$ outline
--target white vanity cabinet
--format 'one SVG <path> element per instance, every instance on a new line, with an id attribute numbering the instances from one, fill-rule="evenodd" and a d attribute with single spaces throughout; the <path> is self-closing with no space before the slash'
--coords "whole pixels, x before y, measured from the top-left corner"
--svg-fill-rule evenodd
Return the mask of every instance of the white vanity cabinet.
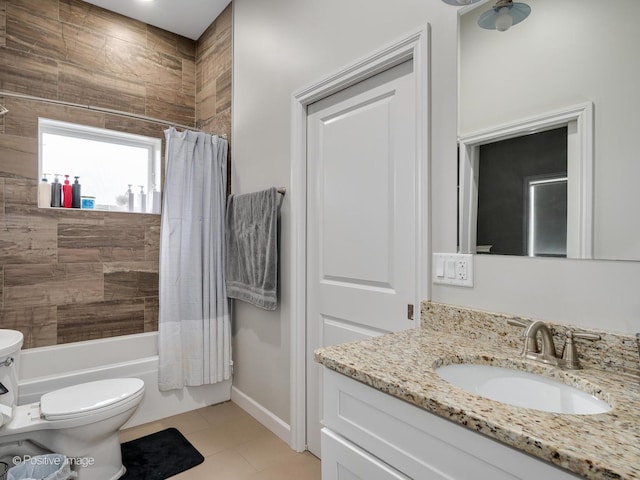
<path id="1" fill-rule="evenodd" d="M 481 479 L 503 480 L 510 479 L 536 480 L 547 479 L 560 480 L 582 478 L 489 438 L 345 376 L 324 368 L 324 428 L 322 432 L 322 480 L 407 480 L 458 480 Z"/>

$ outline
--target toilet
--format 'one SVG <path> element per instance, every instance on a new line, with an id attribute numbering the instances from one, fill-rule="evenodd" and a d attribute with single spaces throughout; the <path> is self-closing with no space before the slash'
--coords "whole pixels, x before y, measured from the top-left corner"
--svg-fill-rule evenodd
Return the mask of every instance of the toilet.
<path id="1" fill-rule="evenodd" d="M 78 471 L 78 480 L 115 480 L 124 475 L 118 431 L 134 413 L 144 394 L 144 382 L 136 378 L 121 378 L 94 381 L 63 388 L 44 394 L 39 401 L 25 405 L 17 405 L 18 391 L 18 360 L 23 341 L 22 332 L 0 328 L 0 455 L 4 459 L 44 453 L 60 453 L 65 455 L 73 470 Z"/>

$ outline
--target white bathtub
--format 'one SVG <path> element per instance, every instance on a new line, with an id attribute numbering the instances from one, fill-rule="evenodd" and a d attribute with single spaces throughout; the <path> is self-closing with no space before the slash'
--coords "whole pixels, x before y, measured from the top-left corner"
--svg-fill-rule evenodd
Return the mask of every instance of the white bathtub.
<path id="1" fill-rule="evenodd" d="M 159 392 L 157 385 L 158 369 L 157 332 L 149 333 L 30 349 L 22 351 L 19 360 L 19 385 L 18 404 L 37 402 L 41 395 L 56 389 L 88 381 L 120 377 L 136 377 L 145 381 L 145 395 L 135 414 L 125 426 L 130 427 L 231 399 L 231 380 L 214 385 L 187 388 L 170 392 Z"/>

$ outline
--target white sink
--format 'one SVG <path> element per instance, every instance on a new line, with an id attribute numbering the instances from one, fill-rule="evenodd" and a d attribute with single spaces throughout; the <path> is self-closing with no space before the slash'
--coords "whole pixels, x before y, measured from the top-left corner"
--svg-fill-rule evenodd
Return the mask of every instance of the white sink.
<path id="1" fill-rule="evenodd" d="M 523 371 L 488 365 L 466 364 L 453 364 L 436 368 L 436 373 L 442 378 L 450 383 L 471 393 L 507 404 L 549 412 L 568 414 L 596 414 L 608 412 L 613 406 L 585 392 L 556 380 L 539 375 Z"/>

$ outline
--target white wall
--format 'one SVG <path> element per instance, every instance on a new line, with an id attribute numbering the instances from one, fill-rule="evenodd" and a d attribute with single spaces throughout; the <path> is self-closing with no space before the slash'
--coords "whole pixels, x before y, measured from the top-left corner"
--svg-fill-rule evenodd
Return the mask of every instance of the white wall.
<path id="1" fill-rule="evenodd" d="M 455 160 L 455 139 L 456 9 L 436 0 L 252 0 L 234 0 L 234 25 L 233 162 L 233 193 L 243 193 L 271 186 L 290 186 L 291 99 L 292 93 L 430 21 L 432 28 L 433 107 L 440 126 L 432 148 L 439 159 Z M 287 276 L 283 274 L 281 308 L 272 314 L 237 301 L 234 319 L 234 387 L 262 405 L 284 421 L 289 423 L 289 310 L 291 302 L 287 292 L 290 287 Z M 295 192 L 288 191 L 282 208 L 281 269 L 287 273 L 291 264 L 289 239 L 290 205 L 298 200 Z M 455 219 L 455 184 L 454 189 L 448 192 L 449 201 L 443 214 Z M 455 183 L 455 164 L 444 173 L 435 165 L 434 172 Z M 455 231 L 443 234 L 452 246 L 455 241 Z"/>
<path id="2" fill-rule="evenodd" d="M 234 0 L 233 166 L 232 179 L 234 193 L 243 193 L 272 186 L 289 186 L 290 174 L 291 113 L 290 102 L 293 93 L 373 50 L 428 22 L 431 26 L 431 234 L 433 251 L 453 252 L 456 248 L 456 215 L 457 9 L 436 0 Z M 633 294 L 633 279 L 640 276 L 640 263 L 561 261 L 550 261 L 522 258 L 484 258 L 476 259 L 476 288 L 432 286 L 432 299 L 441 302 L 625 332 L 640 331 L 640 296 Z M 237 301 L 234 320 L 234 387 L 285 422 L 289 423 L 289 337 L 290 285 L 286 273 L 291 268 L 290 223 L 290 204 L 298 200 L 295 192 L 288 191 L 282 209 L 281 261 L 282 281 L 281 308 L 269 313 Z"/>
<path id="3" fill-rule="evenodd" d="M 640 57 L 636 53 L 636 46 L 640 44 L 640 30 L 636 24 L 640 14 L 640 3 L 636 0 L 617 0 L 615 10 L 606 0 L 529 0 L 533 12 L 526 20 L 503 33 L 478 28 L 476 21 L 480 13 L 488 9 L 486 5 L 464 15 L 461 25 L 460 66 L 460 134 L 466 134 L 587 101 L 595 105 L 594 257 L 600 259 L 627 259 L 640 260 L 640 222 L 629 216 L 629 207 L 640 204 L 636 180 L 640 177 L 640 165 L 634 152 L 640 120 L 636 107 L 639 101 Z"/>

